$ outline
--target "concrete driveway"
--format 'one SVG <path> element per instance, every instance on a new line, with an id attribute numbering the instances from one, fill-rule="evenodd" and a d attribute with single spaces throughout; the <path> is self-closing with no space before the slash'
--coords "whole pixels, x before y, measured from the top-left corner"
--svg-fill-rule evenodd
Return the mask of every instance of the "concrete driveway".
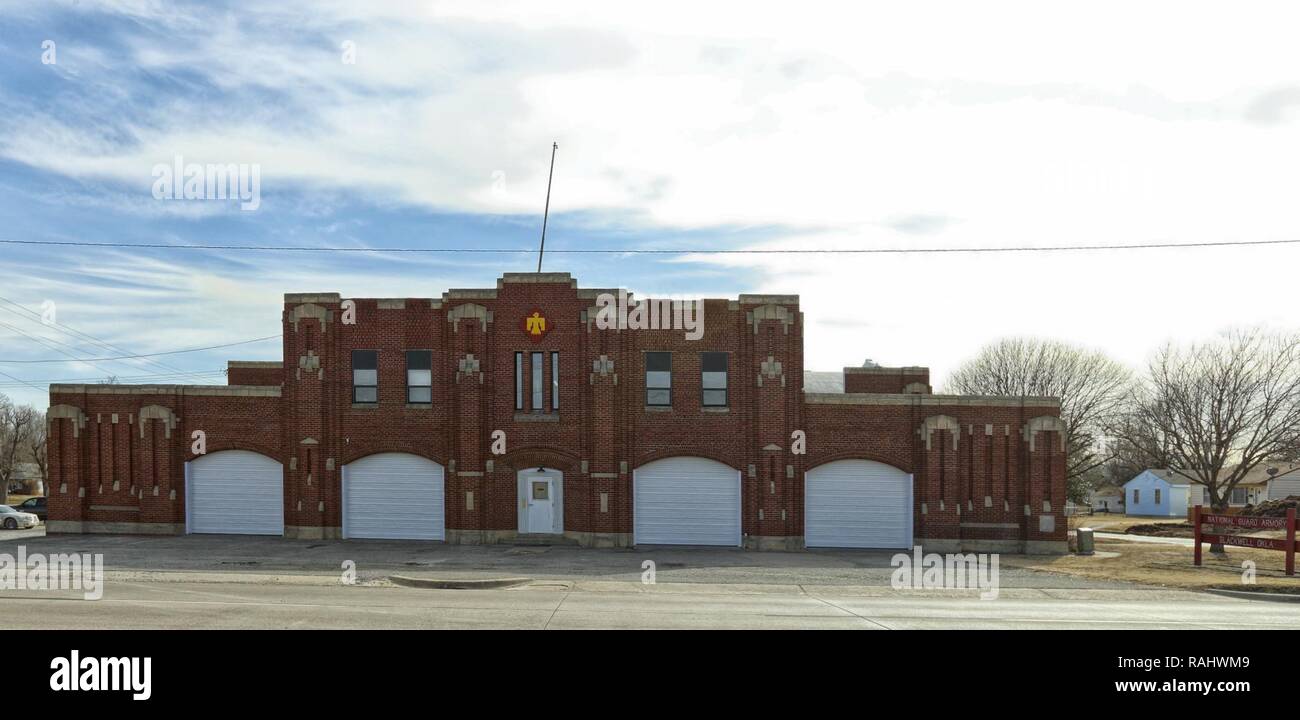
<path id="1" fill-rule="evenodd" d="M 446 545 L 438 542 L 357 540 L 306 541 L 269 537 L 202 535 L 156 537 L 148 536 L 40 535 L 20 538 L 0 534 L 0 553 L 14 554 L 20 543 L 31 553 L 103 553 L 106 570 L 258 574 L 291 574 L 338 578 L 346 561 L 353 561 L 360 581 L 383 579 L 395 573 L 463 578 L 523 576 L 539 580 L 587 581 L 592 580 L 641 582 L 645 561 L 653 561 L 658 583 L 748 584 L 753 585 L 832 585 L 889 587 L 894 568 L 890 563 L 893 551 L 821 550 L 798 552 L 757 552 L 738 549 L 665 547 L 628 550 L 582 548 L 566 546 L 540 547 Z M 999 572 L 1002 588 L 1132 588 L 1133 584 L 1075 577 L 1001 565 Z"/>

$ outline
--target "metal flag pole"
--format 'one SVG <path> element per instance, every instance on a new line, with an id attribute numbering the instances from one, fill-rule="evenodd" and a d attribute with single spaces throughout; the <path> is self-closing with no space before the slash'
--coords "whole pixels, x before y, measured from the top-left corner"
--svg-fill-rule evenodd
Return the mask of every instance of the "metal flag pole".
<path id="1" fill-rule="evenodd" d="M 546 229 L 549 211 L 549 201 L 553 176 L 555 155 L 558 148 L 558 142 L 553 142 L 552 156 L 548 178 L 548 187 L 546 197 L 540 247 L 538 261 L 537 272 L 540 273 L 542 268 L 542 261 L 544 252 Z"/>

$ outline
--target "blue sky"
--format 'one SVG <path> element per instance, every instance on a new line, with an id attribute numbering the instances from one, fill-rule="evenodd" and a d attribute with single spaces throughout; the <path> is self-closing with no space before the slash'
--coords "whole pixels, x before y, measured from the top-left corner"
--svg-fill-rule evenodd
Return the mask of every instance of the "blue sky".
<path id="1" fill-rule="evenodd" d="M 1030 3 L 940 4 L 924 7 L 810 5 L 794 17 L 779 4 L 712 5 L 666 2 L 648 14 L 601 3 L 300 3 L 80 2 L 0 3 L 0 239 L 142 243 L 444 248 L 536 246 L 551 141 L 560 142 L 547 248 L 715 249 L 829 247 L 941 247 L 1300 238 L 1294 206 L 1300 177 L 1300 58 L 1288 31 L 1294 10 L 1281 3 L 1218 11 L 1212 5 L 1091 3 L 1077 12 Z M 804 298 L 808 367 L 830 370 L 871 358 L 883 364 L 929 364 L 939 378 L 983 344 L 1005 334 L 1045 335 L 1101 348 L 1135 367 L 1164 340 L 1189 341 L 1234 325 L 1294 326 L 1296 294 L 1277 269 L 1296 266 L 1300 249 L 1293 247 L 1000 256 L 883 256 L 552 255 L 545 267 L 570 272 L 585 286 L 623 286 L 641 293 L 726 297 L 743 292 L 791 292 Z M 394 255 L 142 250 L 0 245 L 0 295 L 34 311 L 53 301 L 59 322 L 141 354 L 276 334 L 281 293 L 320 290 L 355 296 L 436 296 L 449 287 L 490 287 L 501 272 L 533 269 L 532 255 Z M 232 201 L 155 199 L 153 169 L 179 156 L 192 163 L 257 164 L 261 205 L 250 213 Z M 0 366 L 1 371 L 30 382 L 220 369 L 227 358 L 277 358 L 276 343 L 165 358 L 166 368 L 139 361 Z M 55 346 L 88 358 L 109 353 L 7 308 L 0 316 L 0 359 L 56 358 Z M 0 390 L 23 402 L 45 403 L 44 394 L 0 376 Z"/>

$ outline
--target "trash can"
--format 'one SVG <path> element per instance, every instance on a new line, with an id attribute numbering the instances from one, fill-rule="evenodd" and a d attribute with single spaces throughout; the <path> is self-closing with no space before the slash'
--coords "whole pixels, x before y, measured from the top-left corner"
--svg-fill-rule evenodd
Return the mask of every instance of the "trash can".
<path id="1" fill-rule="evenodd" d="M 1090 555 L 1094 554 L 1094 544 L 1093 529 L 1081 527 L 1076 530 L 1076 536 L 1077 554 L 1082 555 Z"/>

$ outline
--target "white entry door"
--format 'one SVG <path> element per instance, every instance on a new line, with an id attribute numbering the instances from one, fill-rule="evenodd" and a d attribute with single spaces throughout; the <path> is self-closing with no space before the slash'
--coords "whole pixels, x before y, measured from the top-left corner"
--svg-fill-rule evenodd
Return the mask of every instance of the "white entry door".
<path id="1" fill-rule="evenodd" d="M 562 517 L 562 472 L 555 470 L 545 469 L 540 472 L 536 469 L 518 472 L 520 504 L 519 533 L 540 533 L 559 534 L 563 532 Z"/>

